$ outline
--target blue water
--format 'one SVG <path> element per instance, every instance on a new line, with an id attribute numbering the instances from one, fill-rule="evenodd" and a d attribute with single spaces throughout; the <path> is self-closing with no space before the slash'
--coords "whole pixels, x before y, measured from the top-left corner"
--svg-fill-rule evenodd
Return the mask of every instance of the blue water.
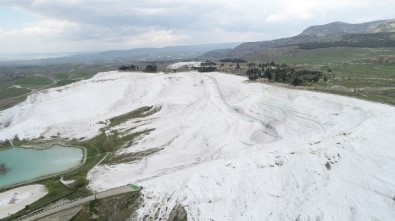
<path id="1" fill-rule="evenodd" d="M 82 163 L 83 155 L 83 150 L 79 148 L 66 147 L 58 145 L 55 145 L 50 148 L 42 150 L 19 148 L 13 148 L 2 150 L 0 150 L 0 164 L 4 163 L 9 170 L 4 174 L 0 174 L 0 188 L 23 182 L 29 181 L 40 177 L 66 171 L 75 167 Z"/>

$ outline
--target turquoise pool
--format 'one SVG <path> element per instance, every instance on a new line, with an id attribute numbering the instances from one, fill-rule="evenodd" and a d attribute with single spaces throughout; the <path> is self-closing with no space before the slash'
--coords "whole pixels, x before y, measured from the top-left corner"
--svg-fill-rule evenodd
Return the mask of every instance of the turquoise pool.
<path id="1" fill-rule="evenodd" d="M 1 150 L 0 151 L 0 164 L 4 163 L 8 169 L 6 173 L 0 173 L 0 188 L 36 179 L 40 177 L 63 172 L 78 166 L 82 163 L 84 155 L 83 150 L 84 149 L 72 147 L 67 147 L 59 145 L 55 145 L 50 148 L 41 150 L 21 148 L 17 147 Z"/>

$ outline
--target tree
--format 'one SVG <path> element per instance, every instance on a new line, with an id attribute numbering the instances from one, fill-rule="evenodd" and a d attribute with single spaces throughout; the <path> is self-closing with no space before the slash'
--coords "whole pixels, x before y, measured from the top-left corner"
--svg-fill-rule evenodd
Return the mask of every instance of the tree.
<path id="1" fill-rule="evenodd" d="M 20 140 L 18 136 L 19 135 L 15 135 L 12 141 L 14 144 L 19 142 Z"/>
<path id="2" fill-rule="evenodd" d="M 49 194 L 54 195 L 58 193 L 58 190 L 56 182 L 52 180 L 50 180 L 46 182 L 45 185 L 45 186 L 48 190 Z"/>
<path id="3" fill-rule="evenodd" d="M 303 80 L 301 77 L 297 76 L 297 77 L 293 79 L 292 83 L 294 86 L 298 86 L 303 84 L 304 81 Z"/>
<path id="4" fill-rule="evenodd" d="M 74 182 L 74 186 L 77 188 L 87 185 L 89 183 L 85 176 L 81 175 L 80 175 L 78 176 L 77 176 Z"/>
<path id="5" fill-rule="evenodd" d="M 144 72 L 148 72 L 153 73 L 157 72 L 157 66 L 155 65 L 147 65 L 144 71 Z"/>
<path id="6" fill-rule="evenodd" d="M 271 81 L 276 81 L 276 72 L 274 71 L 271 72 L 271 77 L 269 79 L 273 80 Z"/>

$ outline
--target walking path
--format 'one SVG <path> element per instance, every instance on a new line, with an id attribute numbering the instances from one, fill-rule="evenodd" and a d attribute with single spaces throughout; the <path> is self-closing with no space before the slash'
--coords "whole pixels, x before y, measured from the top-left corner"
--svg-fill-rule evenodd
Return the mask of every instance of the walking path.
<path id="1" fill-rule="evenodd" d="M 58 212 L 82 205 L 96 199 L 101 199 L 106 198 L 112 196 L 135 191 L 139 191 L 141 188 L 137 186 L 132 184 L 127 185 L 115 188 L 94 194 L 84 198 L 80 198 L 73 201 L 68 202 L 64 204 L 55 206 L 56 207 L 50 207 L 44 210 L 36 210 L 36 211 L 24 216 L 17 219 L 15 220 L 31 221 L 39 219 Z"/>

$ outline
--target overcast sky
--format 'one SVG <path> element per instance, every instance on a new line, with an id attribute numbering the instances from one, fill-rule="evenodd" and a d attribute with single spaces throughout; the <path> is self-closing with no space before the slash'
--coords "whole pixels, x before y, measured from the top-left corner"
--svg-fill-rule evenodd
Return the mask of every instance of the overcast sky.
<path id="1" fill-rule="evenodd" d="M 99 51 L 114 49 L 126 49 L 138 47 L 159 47 L 177 45 L 268 40 L 296 35 L 309 26 L 337 21 L 357 23 L 375 20 L 395 18 L 395 8 L 394 0 L 245 0 L 0 0 L 0 53 Z"/>

